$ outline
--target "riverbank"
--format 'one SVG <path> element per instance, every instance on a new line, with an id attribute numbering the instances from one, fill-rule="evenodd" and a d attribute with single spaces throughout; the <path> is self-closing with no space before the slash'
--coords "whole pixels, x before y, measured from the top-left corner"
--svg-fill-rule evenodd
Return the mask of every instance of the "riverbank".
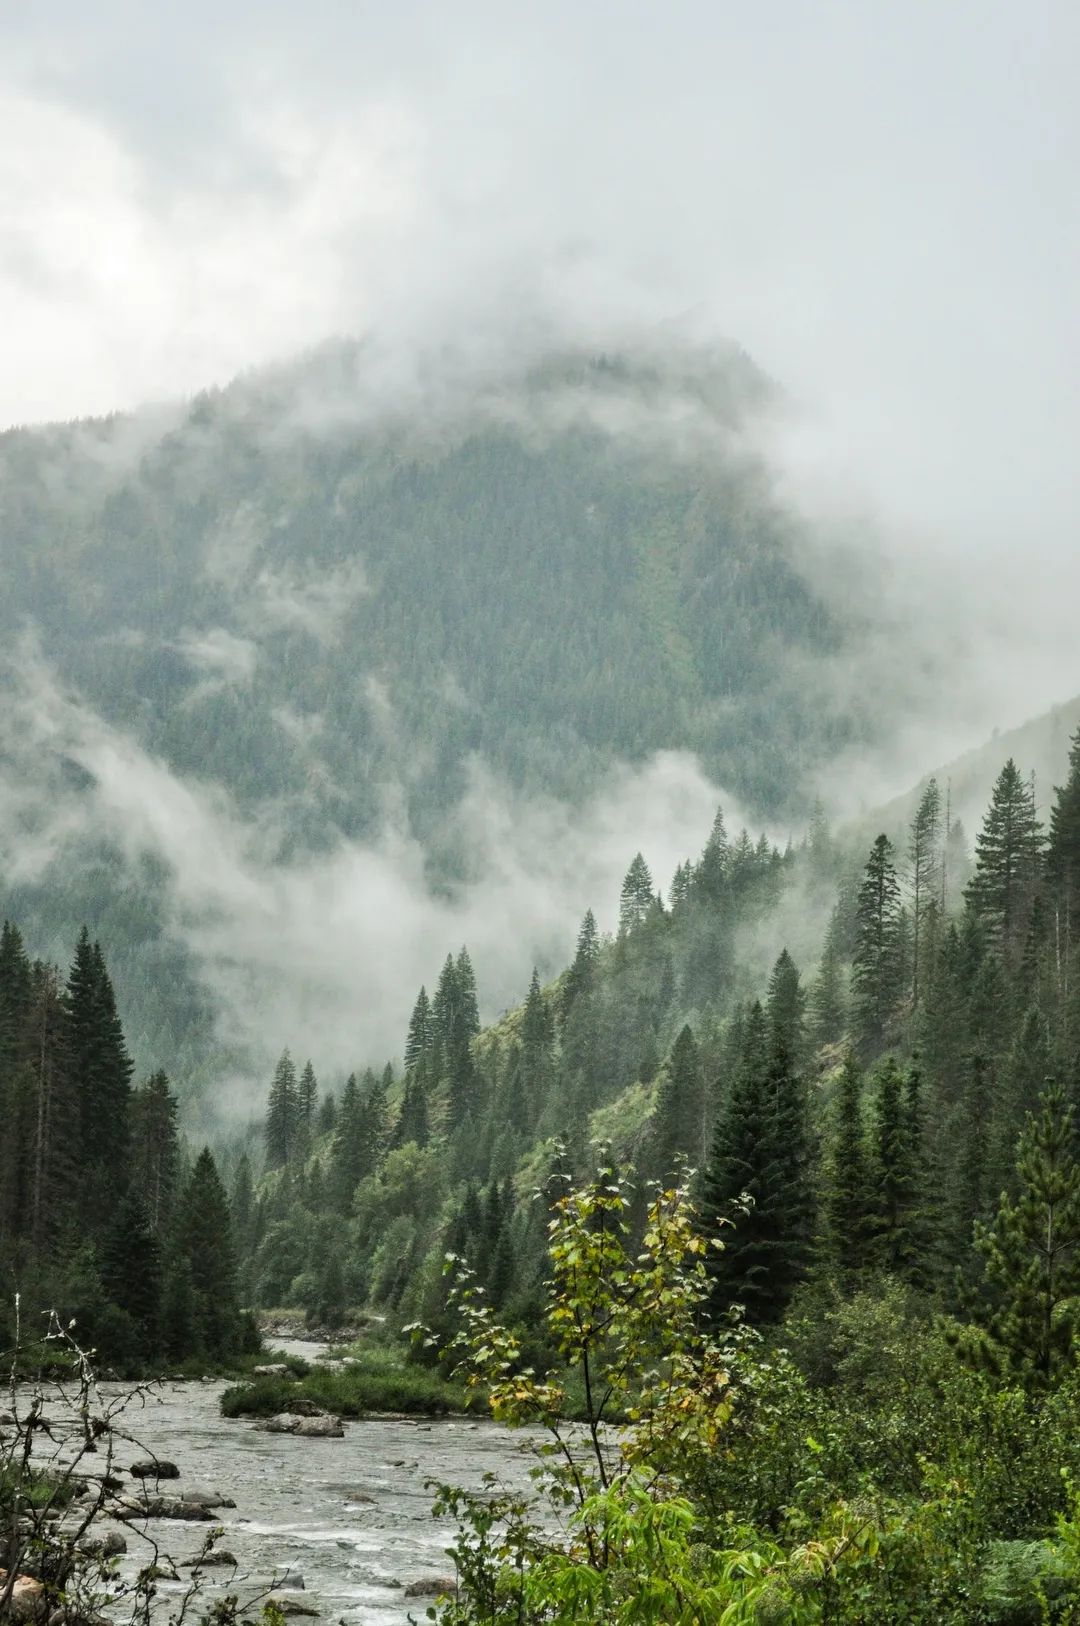
<path id="1" fill-rule="evenodd" d="M 265 1371 L 224 1390 L 220 1405 L 224 1416 L 263 1418 L 312 1408 L 351 1420 L 378 1414 L 432 1417 L 462 1416 L 484 1411 L 481 1397 L 427 1369 L 409 1363 L 400 1349 L 387 1343 L 355 1348 L 337 1359 L 326 1359 L 302 1373 L 294 1369 Z M 275 1366 L 275 1357 L 266 1357 L 263 1365 Z"/>

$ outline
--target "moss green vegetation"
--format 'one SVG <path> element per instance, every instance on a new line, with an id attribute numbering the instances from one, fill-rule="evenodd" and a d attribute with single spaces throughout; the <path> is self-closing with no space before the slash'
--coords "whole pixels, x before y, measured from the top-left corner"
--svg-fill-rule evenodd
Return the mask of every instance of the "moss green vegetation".
<path id="1" fill-rule="evenodd" d="M 348 1356 L 349 1364 L 343 1367 L 316 1365 L 303 1377 L 262 1376 L 227 1389 L 221 1399 L 222 1413 L 229 1417 L 249 1416 L 264 1417 L 290 1411 L 299 1400 L 345 1418 L 358 1418 L 383 1412 L 437 1417 L 476 1408 L 478 1402 L 458 1383 L 450 1382 L 426 1368 L 409 1363 L 402 1348 L 384 1347 Z"/>

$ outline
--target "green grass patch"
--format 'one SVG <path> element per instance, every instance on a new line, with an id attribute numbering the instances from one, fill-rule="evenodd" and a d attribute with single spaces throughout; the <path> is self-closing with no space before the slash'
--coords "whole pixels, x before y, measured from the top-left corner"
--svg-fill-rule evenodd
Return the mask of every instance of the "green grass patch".
<path id="1" fill-rule="evenodd" d="M 298 1400 L 345 1418 L 359 1418 L 373 1413 L 388 1412 L 411 1415 L 442 1416 L 478 1408 L 476 1397 L 437 1374 L 405 1362 L 400 1353 L 384 1345 L 353 1357 L 354 1363 L 340 1368 L 315 1366 L 304 1377 L 278 1376 L 261 1377 L 229 1387 L 221 1397 L 221 1410 L 226 1417 L 250 1416 L 265 1417 L 294 1409 Z"/>

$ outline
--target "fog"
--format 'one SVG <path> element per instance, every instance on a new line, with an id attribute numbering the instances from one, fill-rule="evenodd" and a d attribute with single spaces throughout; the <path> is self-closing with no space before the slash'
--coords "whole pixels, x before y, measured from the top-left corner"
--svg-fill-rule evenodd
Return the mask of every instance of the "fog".
<path id="1" fill-rule="evenodd" d="M 771 438 L 778 464 L 798 501 L 859 518 L 869 513 L 902 575 L 927 569 L 941 599 L 1006 626 L 1017 658 L 979 671 L 993 685 L 984 710 L 1005 725 L 1079 687 L 1062 608 L 1074 583 L 1079 312 L 1074 296 L 1080 217 L 1076 188 L 1080 15 L 1063 0 L 901 8 L 779 0 L 768 9 L 680 0 L 668 6 L 404 4 L 390 11 L 317 0 L 310 6 L 148 8 L 109 0 L 90 11 L 63 0 L 48 8 L 8 8 L 0 28 L 5 141 L 0 159 L 0 309 L 5 327 L 0 422 L 61 418 L 185 394 L 339 332 L 379 333 L 390 354 L 413 356 L 452 337 L 478 358 L 559 334 L 598 345 L 676 319 L 741 343 L 788 392 L 793 409 Z"/>
<path id="2" fill-rule="evenodd" d="M 250 1065 L 234 1082 L 238 1110 L 250 1111 L 252 1090 L 285 1044 L 313 1053 L 318 1067 L 332 1074 L 399 1053 L 419 982 L 432 987 L 446 955 L 467 943 L 476 968 L 485 1019 L 523 999 L 534 963 L 552 975 L 569 960 L 584 909 L 592 905 L 603 930 L 615 927 L 620 882 L 635 851 L 643 850 L 663 890 L 678 863 L 701 852 L 722 794 L 684 752 L 662 752 L 643 765 L 618 769 L 600 794 L 578 809 L 544 797 L 524 800 L 474 762 L 467 791 L 446 822 L 478 877 L 452 890 L 430 884 L 423 850 L 393 816 L 370 843 L 339 841 L 318 855 L 281 856 L 288 831 L 268 814 L 245 817 L 218 786 L 180 777 L 62 687 L 33 639 L 23 640 L 0 728 L 0 870 L 15 885 L 49 881 L 96 841 L 117 845 L 131 874 L 138 860 L 152 858 L 163 872 L 166 933 L 190 949 L 215 1016 L 221 1046 L 246 1055 Z M 214 1089 L 217 1109 L 228 1108 L 225 1081 Z M 736 825 L 740 810 L 725 798 L 728 823 Z"/>

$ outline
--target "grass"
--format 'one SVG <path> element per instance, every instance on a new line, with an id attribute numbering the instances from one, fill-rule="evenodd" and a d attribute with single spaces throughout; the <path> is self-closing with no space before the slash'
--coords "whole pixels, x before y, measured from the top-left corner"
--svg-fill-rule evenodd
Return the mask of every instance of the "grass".
<path id="1" fill-rule="evenodd" d="M 364 1350 L 353 1357 L 353 1364 L 338 1368 L 315 1366 L 304 1376 L 296 1378 L 283 1376 L 260 1377 L 228 1388 L 221 1397 L 221 1410 L 226 1417 L 251 1416 L 265 1417 L 288 1411 L 297 1400 L 309 1401 L 324 1410 L 346 1418 L 360 1418 L 373 1413 L 399 1413 L 409 1415 L 440 1416 L 464 1412 L 477 1401 L 462 1388 L 425 1369 L 408 1364 L 399 1351 L 387 1345 Z"/>

